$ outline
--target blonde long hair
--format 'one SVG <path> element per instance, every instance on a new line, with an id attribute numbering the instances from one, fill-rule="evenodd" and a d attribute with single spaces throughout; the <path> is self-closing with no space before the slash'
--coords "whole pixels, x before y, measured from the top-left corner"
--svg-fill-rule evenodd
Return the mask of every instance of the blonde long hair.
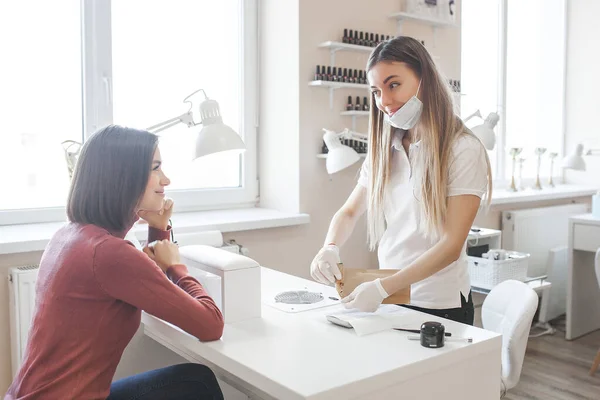
<path id="1" fill-rule="evenodd" d="M 441 232 L 447 208 L 448 174 L 452 147 L 458 137 L 465 134 L 472 134 L 453 110 L 453 102 L 449 88 L 426 49 L 415 39 L 402 36 L 380 43 L 371 53 L 367 65 L 367 71 L 371 70 L 378 62 L 403 62 L 421 79 L 421 87 L 419 97 L 423 104 L 423 110 L 419 122 L 415 128 L 415 140 L 421 140 L 419 155 L 410 161 L 414 170 L 423 171 L 420 176 L 415 176 L 420 182 L 416 190 L 423 205 L 420 217 L 420 231 L 428 236 L 437 237 Z M 384 200 L 391 174 L 392 138 L 394 129 L 384 122 L 384 114 L 376 107 L 375 96 L 371 94 L 371 112 L 369 122 L 369 156 L 370 168 L 367 215 L 369 248 L 374 251 L 386 228 L 384 212 Z M 485 197 L 489 206 L 492 188 L 490 162 L 486 152 L 488 187 Z"/>

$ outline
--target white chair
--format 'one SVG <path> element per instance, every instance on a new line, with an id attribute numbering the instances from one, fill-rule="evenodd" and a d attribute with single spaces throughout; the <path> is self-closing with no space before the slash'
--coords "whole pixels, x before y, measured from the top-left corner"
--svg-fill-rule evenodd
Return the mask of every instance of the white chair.
<path id="1" fill-rule="evenodd" d="M 599 248 L 596 252 L 595 257 L 595 271 L 599 286 L 600 286 L 600 250 Z M 600 349 L 597 353 L 590 370 L 590 375 L 593 375 L 600 365 Z"/>
<path id="2" fill-rule="evenodd" d="M 501 381 L 502 389 L 501 398 L 505 395 L 506 391 L 516 386 L 520 377 L 531 324 L 538 305 L 538 297 L 534 290 L 524 283 L 516 280 L 509 280 L 501 283 L 493 288 L 486 298 L 482 306 L 482 320 L 483 328 L 502 334 L 502 352 L 501 356 L 502 366 Z"/>

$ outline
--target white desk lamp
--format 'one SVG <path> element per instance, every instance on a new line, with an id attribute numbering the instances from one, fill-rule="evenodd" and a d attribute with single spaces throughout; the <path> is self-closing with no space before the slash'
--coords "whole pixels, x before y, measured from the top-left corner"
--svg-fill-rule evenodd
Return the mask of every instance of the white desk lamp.
<path id="1" fill-rule="evenodd" d="M 252 259 L 209 246 L 203 245 L 189 245 L 180 247 L 181 262 L 189 267 L 204 271 L 219 277 L 220 283 L 212 294 L 219 305 L 226 323 L 232 323 L 254 318 L 261 318 L 261 290 L 260 265 Z M 231 128 L 223 123 L 218 103 L 208 98 L 204 90 L 200 89 L 186 97 L 183 101 L 190 103 L 190 110 L 184 114 L 148 128 L 150 132 L 157 133 L 183 122 L 190 128 L 200 124 L 204 125 L 196 139 L 194 159 L 207 155 L 227 151 L 241 152 L 245 150 L 245 146 L 239 135 Z M 200 105 L 201 122 L 197 123 L 193 121 L 192 104 L 188 99 L 200 90 L 206 98 Z"/>
<path id="2" fill-rule="evenodd" d="M 223 123 L 218 103 L 214 100 L 208 98 L 202 88 L 194 92 L 185 98 L 183 102 L 190 103 L 190 109 L 185 113 L 179 116 L 147 128 L 148 131 L 155 133 L 165 130 L 180 123 L 184 123 L 189 127 L 193 127 L 202 123 L 203 126 L 196 139 L 196 144 L 193 159 L 211 154 L 226 151 L 244 152 L 245 146 L 239 135 L 231 128 Z M 193 103 L 187 99 L 199 92 L 203 92 L 205 99 L 200 105 L 200 110 L 201 122 L 196 123 L 193 118 L 192 110 Z"/>
<path id="3" fill-rule="evenodd" d="M 329 174 L 333 174 L 342 170 L 350 166 L 360 160 L 360 157 L 354 149 L 341 143 L 341 139 L 348 139 L 357 141 L 363 143 L 368 143 L 368 136 L 365 134 L 355 132 L 345 129 L 341 132 L 337 133 L 323 128 L 324 132 L 323 139 L 328 149 L 328 152 L 326 164 L 327 171 Z"/>
<path id="4" fill-rule="evenodd" d="M 583 155 L 584 148 L 583 144 L 580 143 L 576 145 L 574 150 L 562 160 L 562 165 L 563 169 L 569 169 L 581 171 L 586 171 L 586 164 Z M 588 154 L 591 154 L 591 151 L 588 151 Z"/>
<path id="5" fill-rule="evenodd" d="M 491 112 L 487 117 L 482 124 L 469 129 L 481 140 L 487 150 L 494 150 L 496 140 L 494 131 L 493 130 L 499 120 L 499 116 L 496 112 Z M 478 110 L 467 117 L 463 122 L 465 123 L 474 117 L 482 118 L 480 110 Z"/>

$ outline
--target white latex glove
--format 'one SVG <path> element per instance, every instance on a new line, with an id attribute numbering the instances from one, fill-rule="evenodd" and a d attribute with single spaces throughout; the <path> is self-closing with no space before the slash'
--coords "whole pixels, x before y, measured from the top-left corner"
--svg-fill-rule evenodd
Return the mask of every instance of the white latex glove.
<path id="1" fill-rule="evenodd" d="M 312 261 L 310 271 L 313 279 L 321 283 L 326 284 L 335 283 L 335 279 L 341 280 L 342 276 L 337 264 L 341 262 L 338 247 L 334 245 L 327 245 L 320 249 L 320 250 Z"/>
<path id="2" fill-rule="evenodd" d="M 354 308 L 364 312 L 372 312 L 376 311 L 383 300 L 389 296 L 383 287 L 379 278 L 373 281 L 363 283 L 356 287 L 352 293 L 340 300 L 346 308 Z"/>

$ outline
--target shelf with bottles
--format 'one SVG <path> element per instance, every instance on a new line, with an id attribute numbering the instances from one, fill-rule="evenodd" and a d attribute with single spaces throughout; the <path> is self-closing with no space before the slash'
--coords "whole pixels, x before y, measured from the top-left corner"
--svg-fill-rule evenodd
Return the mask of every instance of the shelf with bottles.
<path id="1" fill-rule="evenodd" d="M 359 89 L 366 90 L 370 87 L 365 83 L 354 83 L 337 81 L 323 80 L 314 80 L 309 82 L 309 86 L 320 87 L 324 88 L 329 89 L 329 103 L 330 109 L 333 109 L 333 92 L 337 89 Z"/>
<path id="2" fill-rule="evenodd" d="M 342 116 L 352 116 L 352 130 L 356 132 L 356 117 L 368 117 L 370 113 L 370 106 L 368 101 L 368 97 L 364 96 L 361 104 L 360 96 L 356 96 L 356 100 L 353 105 L 352 96 L 348 96 L 346 107 L 346 110 L 341 112 Z"/>
<path id="3" fill-rule="evenodd" d="M 371 53 L 374 47 L 382 41 L 391 38 L 391 35 L 377 34 L 349 29 L 343 29 L 343 35 L 340 42 L 338 41 L 327 41 L 322 43 L 317 47 L 329 49 L 330 53 L 330 65 L 335 65 L 335 55 L 337 51 L 345 51 L 365 53 Z"/>

